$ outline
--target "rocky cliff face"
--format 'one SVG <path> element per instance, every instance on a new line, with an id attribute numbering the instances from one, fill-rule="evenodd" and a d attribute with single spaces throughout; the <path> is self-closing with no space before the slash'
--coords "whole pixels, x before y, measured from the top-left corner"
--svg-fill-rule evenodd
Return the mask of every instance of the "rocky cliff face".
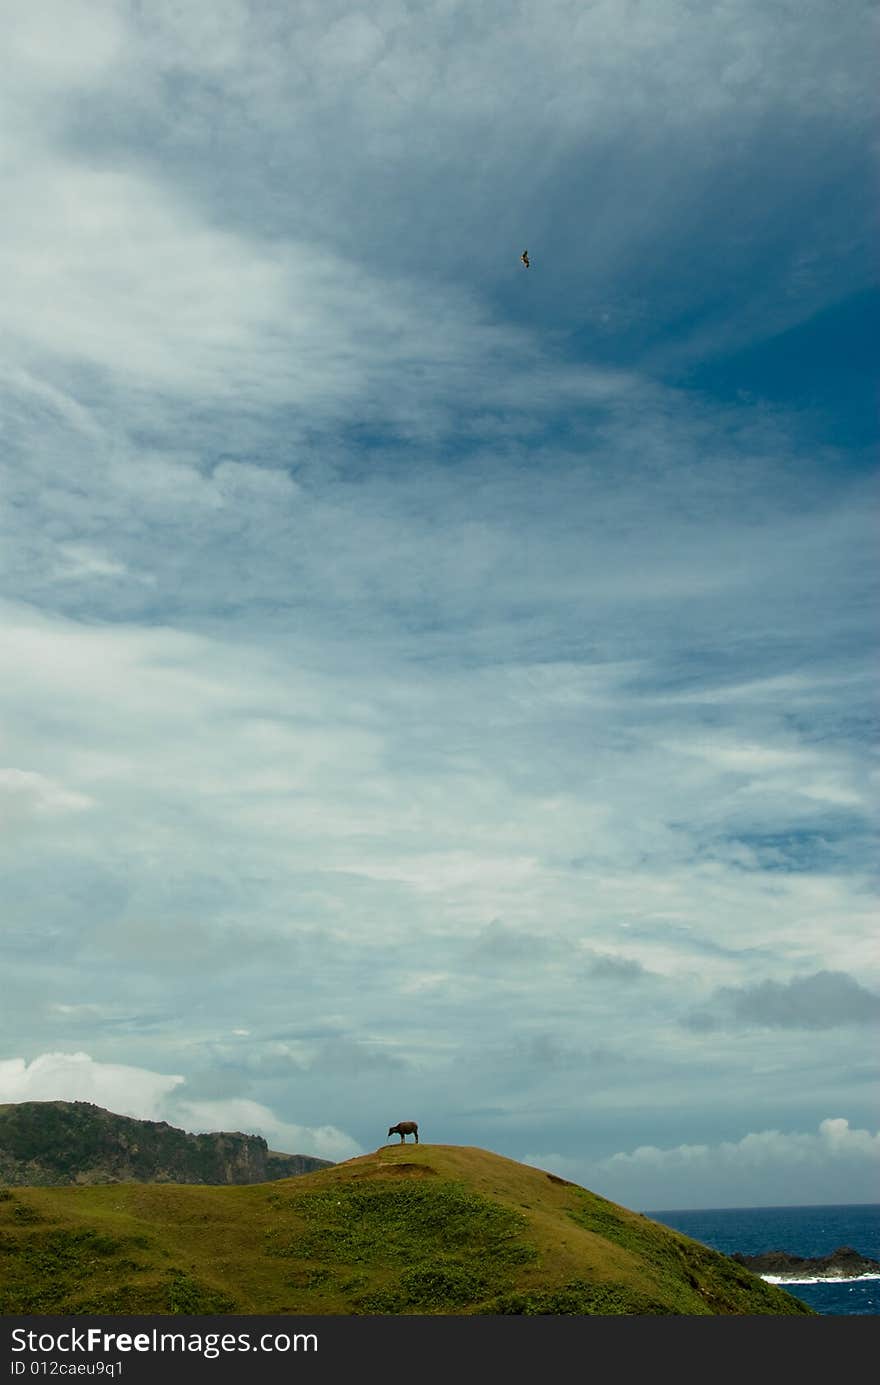
<path id="1" fill-rule="evenodd" d="M 113 1183 L 118 1182 L 160 1182 L 216 1184 L 253 1184 L 292 1176 L 329 1166 L 331 1162 L 309 1156 L 271 1152 L 262 1137 L 233 1131 L 194 1135 L 163 1122 L 144 1121 L 122 1116 L 86 1102 L 29 1102 L 0 1106 L 0 1184 L 16 1186 Z"/>

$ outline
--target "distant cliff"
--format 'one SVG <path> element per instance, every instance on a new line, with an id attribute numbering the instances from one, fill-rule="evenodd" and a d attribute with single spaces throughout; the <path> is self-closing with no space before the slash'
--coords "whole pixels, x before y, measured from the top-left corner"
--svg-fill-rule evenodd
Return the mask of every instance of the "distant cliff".
<path id="1" fill-rule="evenodd" d="M 119 1115 L 90 1103 L 54 1101 L 0 1105 L 0 1184 L 17 1186 L 114 1183 L 123 1182 L 206 1184 L 257 1184 L 327 1168 L 333 1162 L 305 1155 L 272 1152 L 262 1137 L 235 1131 L 193 1135 L 163 1122 L 145 1121 Z"/>

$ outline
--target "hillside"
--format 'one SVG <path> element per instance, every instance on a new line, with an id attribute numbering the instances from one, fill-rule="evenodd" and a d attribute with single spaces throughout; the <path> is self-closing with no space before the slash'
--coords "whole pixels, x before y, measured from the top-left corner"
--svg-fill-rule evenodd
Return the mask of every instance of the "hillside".
<path id="1" fill-rule="evenodd" d="M 337 1314 L 812 1314 L 806 1305 L 727 1258 L 678 1233 L 550 1174 L 477 1148 L 394 1144 L 364 1156 L 289 1180 L 253 1186 L 221 1187 L 133 1184 L 0 1190 L 0 1314 L 184 1313 Z"/>
<path id="2" fill-rule="evenodd" d="M 228 1132 L 194 1135 L 166 1124 L 121 1116 L 90 1103 L 55 1101 L 0 1105 L 0 1185 L 16 1186 L 114 1183 L 119 1182 L 168 1182 L 194 1184 L 251 1184 L 289 1177 L 331 1166 L 331 1162 L 309 1156 L 271 1152 L 262 1136 Z"/>

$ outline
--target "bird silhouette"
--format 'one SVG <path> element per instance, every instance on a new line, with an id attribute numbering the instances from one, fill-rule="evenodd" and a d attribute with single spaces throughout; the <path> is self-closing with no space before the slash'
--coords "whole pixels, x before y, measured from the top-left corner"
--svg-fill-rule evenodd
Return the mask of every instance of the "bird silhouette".
<path id="1" fill-rule="evenodd" d="M 528 250 L 524 250 L 520 258 L 522 263 L 526 268 L 530 268 L 530 263 L 528 254 Z"/>

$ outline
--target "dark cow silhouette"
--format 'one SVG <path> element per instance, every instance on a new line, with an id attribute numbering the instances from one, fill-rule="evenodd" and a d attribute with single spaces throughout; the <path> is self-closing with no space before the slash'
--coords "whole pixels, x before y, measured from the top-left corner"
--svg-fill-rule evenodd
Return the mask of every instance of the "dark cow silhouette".
<path id="1" fill-rule="evenodd" d="M 405 1144 L 405 1135 L 412 1134 L 417 1145 L 419 1143 L 418 1124 L 413 1121 L 405 1121 L 389 1127 L 388 1134 L 389 1138 L 392 1133 L 398 1133 L 400 1136 L 400 1142 Z"/>

